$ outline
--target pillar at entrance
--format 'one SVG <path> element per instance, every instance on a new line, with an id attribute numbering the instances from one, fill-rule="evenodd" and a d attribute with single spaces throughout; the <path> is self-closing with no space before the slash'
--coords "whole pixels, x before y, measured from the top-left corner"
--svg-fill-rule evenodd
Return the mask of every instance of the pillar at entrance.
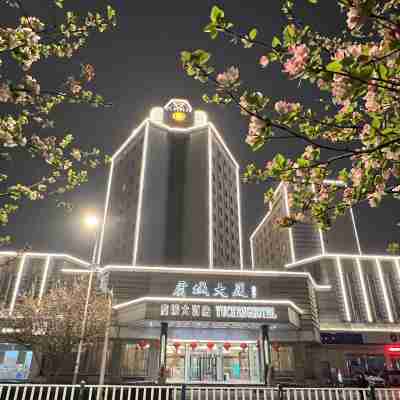
<path id="1" fill-rule="evenodd" d="M 259 341 L 260 363 L 261 377 L 261 381 L 267 385 L 268 370 L 271 364 L 271 349 L 269 337 L 269 329 L 268 325 L 262 325 L 260 330 Z"/>
<path id="2" fill-rule="evenodd" d="M 165 371 L 166 365 L 167 349 L 168 329 L 168 323 L 165 322 L 161 322 L 160 339 L 160 346 L 159 361 L 159 365 L 160 369 L 164 369 Z"/>

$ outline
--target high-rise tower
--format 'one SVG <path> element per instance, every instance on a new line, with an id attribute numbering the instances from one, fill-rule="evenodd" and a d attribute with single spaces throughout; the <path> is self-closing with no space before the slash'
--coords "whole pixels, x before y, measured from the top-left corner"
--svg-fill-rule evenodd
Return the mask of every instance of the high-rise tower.
<path id="1" fill-rule="evenodd" d="M 235 159 L 212 123 L 208 122 L 204 111 L 194 111 L 186 100 L 172 99 L 165 106 L 152 109 L 149 117 L 143 121 L 113 155 L 108 184 L 104 221 L 101 236 L 98 262 L 104 265 L 110 262 L 133 265 L 178 265 L 218 268 L 243 268 L 243 258 L 241 224 L 239 166 Z"/>

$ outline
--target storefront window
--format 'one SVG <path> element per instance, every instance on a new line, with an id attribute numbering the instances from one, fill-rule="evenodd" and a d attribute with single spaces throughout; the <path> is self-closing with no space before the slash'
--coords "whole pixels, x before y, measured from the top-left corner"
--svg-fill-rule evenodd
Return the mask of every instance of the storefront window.
<path id="1" fill-rule="evenodd" d="M 149 350 L 148 348 L 141 348 L 138 344 L 134 343 L 126 343 L 123 347 L 122 361 L 121 366 L 121 375 L 124 376 L 143 376 L 143 377 L 147 375 L 147 369 Z"/>
<path id="2" fill-rule="evenodd" d="M 169 382 L 181 382 L 185 381 L 192 382 L 259 382 L 259 373 L 258 350 L 255 342 L 246 344 L 235 343 L 224 347 L 222 343 L 215 343 L 210 346 L 210 342 L 183 343 L 173 342 L 169 342 L 167 349 L 167 374 Z"/>
<path id="3" fill-rule="evenodd" d="M 346 354 L 346 361 L 347 371 L 348 375 L 352 376 L 362 372 L 365 373 L 369 373 L 373 375 L 377 375 L 384 371 L 385 365 L 385 360 L 384 355 L 352 354 Z"/>
<path id="4" fill-rule="evenodd" d="M 272 352 L 272 363 L 275 372 L 292 372 L 295 368 L 293 346 L 280 346 L 275 348 Z"/>
<path id="5" fill-rule="evenodd" d="M 185 362 L 185 345 L 167 345 L 167 378 L 172 382 L 179 382 L 185 380 L 185 368 L 184 370 Z"/>
<path id="6" fill-rule="evenodd" d="M 32 351 L 20 348 L 19 346 L 11 344 L 0 344 L 0 381 L 15 380 L 24 380 L 28 379 L 32 360 Z"/>

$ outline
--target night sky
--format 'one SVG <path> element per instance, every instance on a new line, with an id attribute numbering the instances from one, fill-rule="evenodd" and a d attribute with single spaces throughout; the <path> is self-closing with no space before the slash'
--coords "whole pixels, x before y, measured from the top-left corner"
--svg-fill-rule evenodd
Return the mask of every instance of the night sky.
<path id="1" fill-rule="evenodd" d="M 130 1 L 116 0 L 112 2 L 119 15 L 116 31 L 92 36 L 89 47 L 80 52 L 69 66 L 66 62 L 48 63 L 34 68 L 32 73 L 46 80 L 46 87 L 61 81 L 67 71 L 78 71 L 80 62 L 95 64 L 96 70 L 96 88 L 114 105 L 110 108 L 102 109 L 68 105 L 59 109 L 55 116 L 57 132 L 71 131 L 83 146 L 97 146 L 109 154 L 113 153 L 130 133 L 148 114 L 151 107 L 163 105 L 172 97 L 188 98 L 194 108 L 203 108 L 220 131 L 242 167 L 254 159 L 261 163 L 278 151 L 294 154 L 298 149 L 293 142 L 276 143 L 255 154 L 245 143 L 246 121 L 235 109 L 205 105 L 200 98 L 206 88 L 184 75 L 179 60 L 180 50 L 201 48 L 210 50 L 219 69 L 231 65 L 241 65 L 241 77 L 248 85 L 261 90 L 274 99 L 301 100 L 310 105 L 316 105 L 318 93 L 306 86 L 299 88 L 296 83 L 285 80 L 277 67 L 262 71 L 256 64 L 261 54 L 259 49 L 246 50 L 232 45 L 222 38 L 212 42 L 201 30 L 208 20 L 210 9 L 217 2 L 208 0 Z M 81 220 L 84 213 L 90 209 L 102 215 L 107 173 L 104 168 L 95 171 L 89 183 L 67 198 L 75 205 L 74 211 L 67 215 L 50 200 L 34 203 L 28 202 L 5 230 L 14 237 L 13 249 L 29 245 L 36 251 L 65 252 L 88 259 L 92 241 L 91 234 L 84 228 Z M 388 241 L 398 240 L 400 228 L 395 225 L 398 204 L 389 200 L 378 210 L 372 210 L 364 206 L 355 209 L 359 219 L 361 243 L 365 253 L 384 253 Z M 268 41 L 279 32 L 284 22 L 279 10 L 281 1 L 231 0 L 218 2 L 232 20 L 245 29 L 255 26 Z M 321 1 L 324 10 L 307 7 L 305 2 L 299 1 L 299 13 L 323 33 L 336 33 L 343 27 L 344 22 L 334 1 Z M 248 237 L 265 212 L 262 195 L 265 185 L 242 185 L 242 205 L 246 247 Z M 108 2 L 89 0 L 66 0 L 72 9 L 105 7 Z M 15 177 L 29 178 L 32 169 L 22 161 L 13 172 Z M 26 1 L 27 8 L 31 7 L 44 17 L 48 12 L 41 1 Z M 14 10 L 5 12 L 2 5 L 1 26 L 15 14 Z"/>

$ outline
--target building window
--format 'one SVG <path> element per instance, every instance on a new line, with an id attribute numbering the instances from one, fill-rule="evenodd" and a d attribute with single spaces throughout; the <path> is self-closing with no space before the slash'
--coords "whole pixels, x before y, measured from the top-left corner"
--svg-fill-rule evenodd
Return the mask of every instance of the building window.
<path id="1" fill-rule="evenodd" d="M 295 367 L 293 346 L 280 346 L 272 351 L 272 363 L 275 372 L 289 372 L 294 371 Z"/>

